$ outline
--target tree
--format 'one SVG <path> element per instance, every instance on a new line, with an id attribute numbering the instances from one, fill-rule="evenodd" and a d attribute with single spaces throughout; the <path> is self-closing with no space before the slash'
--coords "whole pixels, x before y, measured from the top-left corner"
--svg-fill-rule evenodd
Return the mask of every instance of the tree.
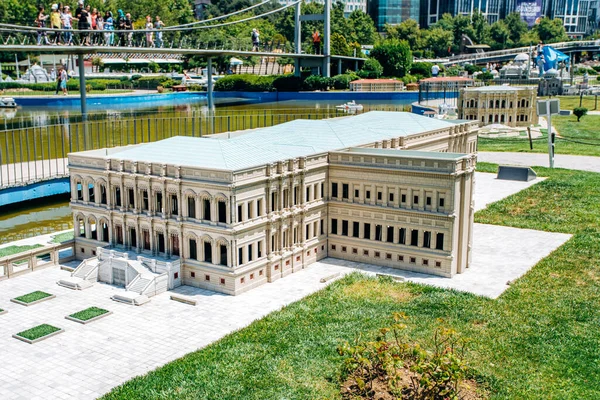
<path id="1" fill-rule="evenodd" d="M 418 24 L 415 20 L 411 19 L 406 19 L 397 25 L 393 25 L 385 24 L 384 30 L 390 38 L 395 38 L 401 40 L 406 40 L 409 44 L 412 50 L 417 49 L 420 47 L 421 32 Z"/>
<path id="2" fill-rule="evenodd" d="M 439 27 L 435 27 L 427 31 L 424 39 L 426 44 L 426 47 L 432 51 L 438 56 L 448 55 L 448 49 L 452 46 L 454 38 L 452 31 L 449 31 Z"/>
<path id="3" fill-rule="evenodd" d="M 104 67 L 104 63 L 101 57 L 96 56 L 92 58 L 92 66 L 95 67 L 96 67 L 96 72 L 100 72 L 100 70 Z"/>
<path id="4" fill-rule="evenodd" d="M 580 118 L 586 115 L 587 115 L 588 109 L 584 107 L 576 107 L 575 109 L 574 107 L 573 113 L 577 118 L 577 122 L 580 122 Z"/>
<path id="5" fill-rule="evenodd" d="M 510 30 L 504 21 L 500 20 L 491 25 L 490 32 L 490 38 L 496 43 L 492 47 L 499 49 L 505 49 L 509 43 L 512 43 L 510 39 Z"/>
<path id="6" fill-rule="evenodd" d="M 393 76 L 402 77 L 407 74 L 410 69 L 412 62 L 412 53 L 408 44 L 406 41 L 400 41 L 396 39 L 389 40 L 386 40 L 379 44 L 375 45 L 370 54 L 371 57 L 376 59 L 383 66 L 383 74 L 387 76 Z"/>
<path id="7" fill-rule="evenodd" d="M 364 63 L 362 68 L 358 71 L 358 75 L 362 78 L 369 79 L 375 79 L 380 77 L 383 73 L 383 68 L 381 64 L 377 60 L 373 58 L 368 58 Z"/>
<path id="8" fill-rule="evenodd" d="M 511 12 L 513 13 L 508 14 L 504 20 L 504 22 L 507 27 L 509 31 L 509 38 L 512 42 L 516 44 L 520 43 L 522 36 L 526 34 L 528 30 L 528 26 L 526 22 L 522 20 L 520 13 L 516 12 Z"/>
<path id="9" fill-rule="evenodd" d="M 375 25 L 371 17 L 367 14 L 360 10 L 354 10 L 348 18 L 348 24 L 351 31 L 347 37 L 351 38 L 355 42 L 365 45 L 369 45 L 374 43 L 377 37 Z"/>
<path id="10" fill-rule="evenodd" d="M 482 14 L 480 10 L 475 10 L 471 18 L 471 24 L 473 31 L 473 35 L 472 39 L 477 43 L 481 44 L 482 43 L 486 43 L 489 29 L 489 26 L 487 22 L 487 18 Z"/>
<path id="11" fill-rule="evenodd" d="M 539 39 L 545 43 L 559 42 L 568 40 L 565 29 L 563 23 L 562 19 L 556 19 L 542 18 L 535 28 L 539 37 Z"/>
<path id="12" fill-rule="evenodd" d="M 338 33 L 332 33 L 331 38 L 331 54 L 346 56 L 351 56 L 351 50 L 344 36 Z"/>

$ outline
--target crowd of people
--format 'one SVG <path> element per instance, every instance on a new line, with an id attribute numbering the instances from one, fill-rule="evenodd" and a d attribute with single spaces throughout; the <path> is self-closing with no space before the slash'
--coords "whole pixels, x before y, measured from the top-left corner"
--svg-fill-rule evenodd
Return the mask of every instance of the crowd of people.
<path id="1" fill-rule="evenodd" d="M 37 31 L 37 45 L 73 45 L 76 33 L 80 41 L 76 44 L 87 46 L 95 45 L 118 46 L 134 46 L 133 38 L 134 24 L 130 13 L 124 13 L 120 8 L 114 16 L 112 11 L 102 12 L 95 8 L 91 9 L 89 5 L 85 6 L 83 0 L 79 0 L 73 13 L 69 5 L 59 4 L 52 4 L 49 15 L 43 6 L 39 6 L 37 18 L 35 20 L 35 26 L 39 28 L 49 28 L 53 30 L 46 29 Z M 149 15 L 145 18 L 144 30 L 148 31 L 144 35 L 145 42 L 135 44 L 159 48 L 163 46 L 163 29 L 165 25 L 159 15 L 153 18 Z"/>

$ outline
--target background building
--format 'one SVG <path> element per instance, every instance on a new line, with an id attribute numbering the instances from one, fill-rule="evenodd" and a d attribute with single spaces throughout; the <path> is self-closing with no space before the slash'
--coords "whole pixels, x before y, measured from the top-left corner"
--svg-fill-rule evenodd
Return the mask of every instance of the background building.
<path id="1" fill-rule="evenodd" d="M 92 277 L 99 246 L 131 252 L 130 260 L 140 256 L 139 264 L 127 262 L 142 269 L 152 264 L 144 259 L 157 258 L 164 267 L 160 272 L 175 274 L 164 282 L 177 287 L 178 282 L 230 294 L 238 294 L 285 276 L 329 255 L 346 259 L 359 259 L 377 264 L 447 276 L 462 272 L 468 267 L 473 217 L 472 193 L 477 135 L 474 122 L 453 123 L 406 113 L 369 112 L 358 116 L 315 121 L 298 120 L 267 128 L 207 138 L 176 137 L 152 143 L 69 154 L 71 194 L 77 258 L 91 258 L 76 269 L 73 276 Z M 135 271 L 125 267 L 126 260 L 121 260 L 125 272 L 112 274 L 122 283 L 133 282 Z M 155 277 L 148 275 L 147 287 Z"/>
<path id="2" fill-rule="evenodd" d="M 378 30 L 382 32 L 385 24 L 398 24 L 409 18 L 417 20 L 422 28 L 426 28 L 436 23 L 446 12 L 453 16 L 460 15 L 471 15 L 478 9 L 487 19 L 488 23 L 492 24 L 512 12 L 519 11 L 522 15 L 529 13 L 526 19 L 531 26 L 537 18 L 545 16 L 552 19 L 557 18 L 563 20 L 566 32 L 570 37 L 580 38 L 593 31 L 597 27 L 599 0 L 403 0 L 368 0 L 368 11 L 374 20 Z"/>
<path id="3" fill-rule="evenodd" d="M 348 14 L 356 10 L 360 10 L 366 13 L 367 11 L 367 0 L 337 0 L 337 1 L 344 3 L 345 7 L 344 12 Z M 281 5 L 286 5 L 294 2 L 297 0 L 278 0 Z M 324 4 L 324 0 L 305 0 L 306 4 L 307 3 L 315 2 L 320 4 Z M 333 4 L 336 1 L 332 1 Z"/>
<path id="4" fill-rule="evenodd" d="M 538 123 L 538 117 L 536 111 L 537 88 L 533 87 L 498 86 L 486 86 L 488 87 L 466 88 L 461 89 L 458 104 L 458 113 L 460 119 L 479 121 L 480 126 L 491 124 L 501 124 L 513 127 L 534 125 Z"/>

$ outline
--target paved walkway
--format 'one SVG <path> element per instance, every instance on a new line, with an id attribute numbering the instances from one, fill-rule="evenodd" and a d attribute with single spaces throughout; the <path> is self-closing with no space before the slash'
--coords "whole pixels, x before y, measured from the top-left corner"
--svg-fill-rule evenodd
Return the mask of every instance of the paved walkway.
<path id="1" fill-rule="evenodd" d="M 549 158 L 547 154 L 539 153 L 524 153 L 502 152 L 478 152 L 478 161 L 500 164 L 530 166 L 538 166 L 549 167 Z M 555 157 L 555 162 L 554 164 L 556 168 L 562 168 L 595 172 L 600 173 L 600 157 L 587 156 L 565 155 L 557 154 Z"/>

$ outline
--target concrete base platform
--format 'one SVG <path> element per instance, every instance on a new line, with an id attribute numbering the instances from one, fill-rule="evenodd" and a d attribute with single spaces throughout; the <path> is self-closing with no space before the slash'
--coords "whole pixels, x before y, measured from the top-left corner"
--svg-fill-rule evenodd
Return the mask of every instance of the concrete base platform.
<path id="1" fill-rule="evenodd" d="M 384 267 L 329 258 L 320 262 L 324 264 L 332 264 L 350 268 L 342 273 L 349 273 L 356 270 L 374 275 L 379 274 L 384 274 L 402 278 L 407 281 L 467 292 L 491 298 L 497 298 L 510 286 L 506 283 L 522 276 L 536 264 L 568 240 L 573 235 L 482 224 L 474 224 L 474 240 L 472 252 L 472 265 L 467 271 L 452 278 L 448 278 Z"/>

